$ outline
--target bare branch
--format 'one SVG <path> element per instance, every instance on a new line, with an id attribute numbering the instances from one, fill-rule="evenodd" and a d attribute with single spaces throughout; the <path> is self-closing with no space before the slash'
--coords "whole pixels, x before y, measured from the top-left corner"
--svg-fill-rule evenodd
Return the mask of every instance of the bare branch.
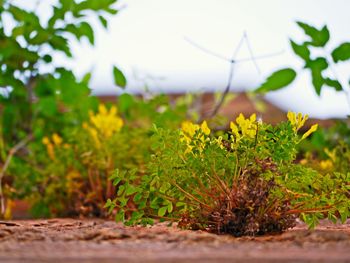
<path id="1" fill-rule="evenodd" d="M 215 57 L 228 62 L 231 62 L 231 60 L 227 58 L 226 57 L 221 55 L 206 48 L 201 46 L 193 41 L 187 37 L 184 37 L 184 40 L 188 42 L 188 43 L 202 51 Z"/>
<path id="2" fill-rule="evenodd" d="M 224 56 L 206 48 L 196 43 L 187 37 L 184 37 L 185 40 L 192 45 L 202 51 L 208 54 L 225 61 L 229 62 L 230 66 L 228 80 L 226 86 L 218 103 L 214 106 L 213 110 L 210 115 L 210 118 L 214 117 L 218 113 L 224 102 L 227 95 L 230 91 L 231 87 L 231 83 L 234 75 L 234 68 L 235 64 L 248 61 L 252 61 L 258 73 L 260 74 L 260 69 L 257 63 L 257 60 L 262 59 L 270 58 L 270 57 L 279 55 L 283 53 L 284 51 L 277 52 L 275 53 L 262 55 L 258 56 L 254 56 L 253 50 L 250 43 L 247 33 L 244 31 L 242 36 L 237 45 L 233 53 L 231 59 Z M 236 57 L 244 42 L 246 42 L 248 50 L 250 54 L 250 58 L 244 58 L 236 61 Z"/>
<path id="3" fill-rule="evenodd" d="M 247 34 L 245 31 L 244 36 L 247 44 L 248 50 L 250 54 L 251 59 L 256 68 L 258 73 L 260 74 L 261 72 L 259 67 L 254 56 L 252 48 L 250 44 L 250 42 Z"/>

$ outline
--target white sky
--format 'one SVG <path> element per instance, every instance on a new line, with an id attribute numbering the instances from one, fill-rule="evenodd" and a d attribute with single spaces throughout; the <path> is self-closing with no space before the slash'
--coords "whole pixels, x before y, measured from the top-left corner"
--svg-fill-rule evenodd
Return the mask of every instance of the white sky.
<path id="1" fill-rule="evenodd" d="M 251 62 L 237 64 L 232 85 L 234 91 L 256 88 L 272 71 L 287 66 L 293 66 L 301 70 L 302 63 L 290 50 L 288 38 L 302 40 L 303 34 L 295 23 L 296 19 L 319 27 L 327 24 L 331 33 L 331 41 L 328 47 L 329 51 L 343 41 L 350 41 L 350 0 L 344 0 L 191 0 L 120 0 L 119 4 L 126 7 L 116 16 L 111 18 L 109 31 L 105 31 L 100 27 L 96 27 L 96 47 L 92 48 L 85 42 L 74 46 L 75 61 L 69 62 L 63 61 L 79 75 L 93 69 L 92 87 L 95 93 L 114 93 L 119 90 L 113 85 L 112 65 L 117 65 L 127 74 L 129 90 L 142 90 L 146 83 L 152 90 L 169 91 L 197 91 L 205 89 L 224 90 L 228 76 L 229 64 L 205 53 L 194 47 L 184 40 L 186 36 L 201 45 L 230 58 L 244 31 L 247 32 L 253 50 L 256 55 L 285 51 L 281 55 L 257 61 L 262 74 L 259 74 Z M 304 71 L 292 85 L 286 89 L 268 94 L 267 99 L 286 110 L 300 111 L 315 117 L 343 117 L 350 112 L 344 93 L 336 93 L 324 87 L 320 99 L 315 94 L 308 74 Z M 350 76 L 350 63 L 337 66 L 336 70 L 347 89 Z M 249 56 L 247 47 L 243 46 L 237 59 Z"/>

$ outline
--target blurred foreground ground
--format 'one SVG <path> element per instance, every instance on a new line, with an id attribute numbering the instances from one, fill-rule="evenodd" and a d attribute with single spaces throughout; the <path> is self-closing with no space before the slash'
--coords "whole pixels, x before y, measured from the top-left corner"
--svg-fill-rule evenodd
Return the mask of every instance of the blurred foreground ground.
<path id="1" fill-rule="evenodd" d="M 98 220 L 53 219 L 49 220 L 30 220 L 0 221 L 0 262 L 120 262 L 350 262 L 350 220 L 344 225 L 332 225 L 326 222 L 322 223 L 316 230 L 310 231 L 302 224 L 280 235 L 275 235 L 260 237 L 252 237 L 236 238 L 225 235 L 215 235 L 200 231 L 188 231 L 180 230 L 174 227 L 168 227 L 163 222 L 149 228 L 135 227 L 125 227 L 112 221 Z"/>

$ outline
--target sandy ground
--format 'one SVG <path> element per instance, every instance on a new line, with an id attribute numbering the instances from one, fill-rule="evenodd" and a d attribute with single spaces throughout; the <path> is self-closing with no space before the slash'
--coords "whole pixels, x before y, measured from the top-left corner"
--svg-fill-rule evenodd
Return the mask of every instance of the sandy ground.
<path id="1" fill-rule="evenodd" d="M 215 235 L 200 231 L 185 231 L 160 223 L 154 226 L 145 228 L 139 227 L 125 227 L 112 221 L 99 220 L 51 219 L 52 220 L 0 221 L 0 262 L 102 262 L 240 262 L 350 262 L 350 221 L 343 225 L 332 225 L 325 222 L 315 230 L 310 231 L 302 224 L 280 235 L 275 235 L 260 237 L 250 237 L 236 238 L 226 235 Z"/>

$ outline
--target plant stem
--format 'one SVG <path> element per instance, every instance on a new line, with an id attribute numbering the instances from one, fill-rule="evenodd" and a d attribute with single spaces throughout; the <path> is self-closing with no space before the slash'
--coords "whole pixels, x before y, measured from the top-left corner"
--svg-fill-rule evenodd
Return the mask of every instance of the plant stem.
<path id="1" fill-rule="evenodd" d="M 5 212 L 5 202 L 3 194 L 2 184 L 2 180 L 5 174 L 6 170 L 7 170 L 12 159 L 15 154 L 22 148 L 33 138 L 32 134 L 29 134 L 29 135 L 14 146 L 11 148 L 3 166 L 0 172 L 0 208 L 1 214 L 4 214 Z"/>

